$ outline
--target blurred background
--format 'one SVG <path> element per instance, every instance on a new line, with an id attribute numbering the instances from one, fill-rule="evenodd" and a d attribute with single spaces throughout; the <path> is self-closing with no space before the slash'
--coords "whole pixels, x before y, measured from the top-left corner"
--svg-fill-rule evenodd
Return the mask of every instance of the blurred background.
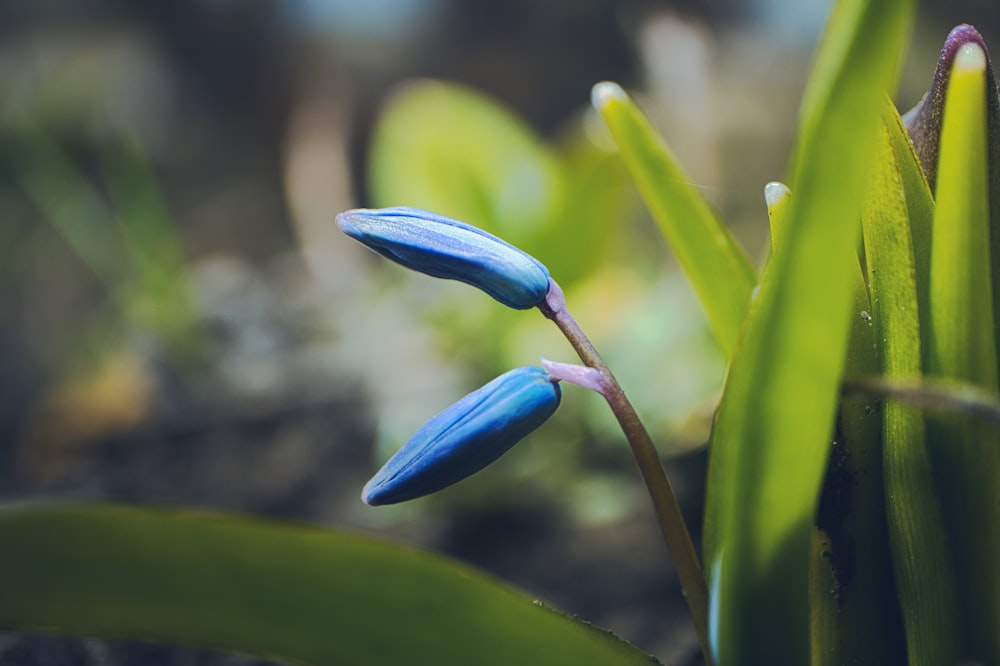
<path id="1" fill-rule="evenodd" d="M 332 217 L 348 207 L 421 206 L 482 226 L 536 255 L 566 289 L 571 310 L 600 348 L 653 431 L 698 537 L 708 428 L 724 367 L 697 303 L 588 106 L 592 84 L 610 78 L 632 91 L 672 146 L 691 177 L 758 262 L 767 257 L 763 185 L 784 177 L 800 92 L 829 3 L 823 0 L 550 0 L 366 0 L 188 0 L 166 3 L 42 0 L 0 5 L 0 497 L 120 501 L 222 508 L 358 530 L 421 546 L 471 563 L 570 613 L 610 629 L 669 664 L 699 664 L 693 631 L 631 458 L 601 400 L 568 386 L 558 415 L 489 470 L 436 496 L 398 507 L 368 508 L 357 497 L 366 479 L 425 419 L 501 372 L 545 358 L 574 361 L 568 345 L 537 312 L 512 312 L 464 285 L 407 274 L 339 234 Z M 152 646 L 0 634 L 0 664 L 257 663 L 243 657 Z M 971 22 L 1000 50 L 1000 7 L 992 0 L 924 1 L 897 102 L 904 111 L 927 89 L 940 45 L 953 24 Z"/>

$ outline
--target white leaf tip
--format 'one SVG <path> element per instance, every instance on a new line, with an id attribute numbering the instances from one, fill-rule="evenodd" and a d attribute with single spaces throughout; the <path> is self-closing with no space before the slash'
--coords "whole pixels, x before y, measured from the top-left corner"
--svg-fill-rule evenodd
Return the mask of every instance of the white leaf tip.
<path id="1" fill-rule="evenodd" d="M 985 52 L 980 45 L 974 42 L 968 42 L 960 47 L 955 57 L 954 68 L 960 71 L 985 71 L 987 63 Z"/>
<path id="2" fill-rule="evenodd" d="M 599 111 L 610 102 L 616 100 L 622 101 L 628 99 L 628 95 L 617 83 L 605 81 L 595 84 L 592 89 L 591 100 L 593 107 Z"/>
<path id="3" fill-rule="evenodd" d="M 790 189 L 783 183 L 776 181 L 768 182 L 764 189 L 764 194 L 765 202 L 768 208 L 774 207 L 790 194 Z"/>

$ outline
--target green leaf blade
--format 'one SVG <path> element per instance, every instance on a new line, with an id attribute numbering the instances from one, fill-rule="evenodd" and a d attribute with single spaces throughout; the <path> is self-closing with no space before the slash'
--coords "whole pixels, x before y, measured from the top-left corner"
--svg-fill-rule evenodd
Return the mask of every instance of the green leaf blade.
<path id="1" fill-rule="evenodd" d="M 994 346 L 992 272 L 990 257 L 987 104 L 987 64 L 985 54 L 977 43 L 965 44 L 955 57 L 945 103 L 937 173 L 935 218 L 931 252 L 929 345 L 926 362 L 928 372 L 941 377 L 966 380 L 994 393 L 997 388 L 997 360 Z M 1000 552 L 1000 488 L 1000 438 L 996 430 L 975 422 L 936 418 L 929 421 L 929 440 L 959 573 L 959 596 L 967 626 L 967 657 L 991 663 L 1000 662 L 1000 572 L 994 564 Z"/>
<path id="2" fill-rule="evenodd" d="M 833 443 L 827 464 L 816 516 L 809 563 L 810 642 L 813 666 L 850 664 L 878 666 L 904 662 L 905 649 L 892 572 L 885 515 L 882 455 L 882 413 L 877 402 L 865 395 L 841 395 Z M 872 304 L 860 261 L 855 260 L 855 289 L 845 368 L 845 376 L 869 376 L 878 372 L 879 358 Z M 874 177 L 869 183 L 868 198 L 879 198 L 883 193 Z M 877 158 L 876 168 L 883 163 Z"/>
<path id="3" fill-rule="evenodd" d="M 718 664 L 808 664 L 807 566 L 810 534 L 832 432 L 849 333 L 857 263 L 855 255 L 864 188 L 884 93 L 894 86 L 901 47 L 912 18 L 912 1 L 870 3 L 851 0 L 836 4 L 804 106 L 790 206 L 783 228 L 781 247 L 769 264 L 730 369 L 712 440 L 704 553 L 712 591 L 713 643 Z"/>
<path id="4" fill-rule="evenodd" d="M 956 58 L 947 95 L 942 132 L 936 195 L 937 201 L 931 260 L 931 333 L 928 366 L 932 373 L 972 381 L 986 388 L 997 387 L 996 355 L 992 343 L 992 296 L 989 245 L 989 214 L 986 145 L 985 57 L 979 45 L 968 43 L 966 53 L 979 54 L 965 58 L 961 52 Z"/>
<path id="5" fill-rule="evenodd" d="M 652 659 L 608 634 L 541 607 L 515 591 L 462 566 L 420 552 L 366 538 L 300 526 L 214 513 L 105 506 L 27 506 L 0 509 L 0 627 L 173 643 L 229 650 L 311 664 L 433 663 L 437 664 L 586 663 L 649 664 Z"/>
<path id="6" fill-rule="evenodd" d="M 926 442 L 923 412 L 890 399 L 883 406 L 883 468 L 886 512 L 894 571 L 910 663 L 954 663 L 958 661 L 959 631 L 954 567 L 943 536 L 947 531 Z M 862 223 L 872 299 L 873 324 L 879 341 L 881 373 L 886 377 L 919 378 L 922 365 L 921 320 L 926 321 L 929 232 L 935 206 L 921 168 L 895 107 L 887 99 L 879 142 L 880 156 L 873 171 Z"/>
<path id="7" fill-rule="evenodd" d="M 725 355 L 731 355 L 757 278 L 749 259 L 697 190 L 691 185 L 685 173 L 640 109 L 617 84 L 605 82 L 596 85 L 592 92 L 593 104 L 609 129 L 642 196 L 682 268 L 691 282 L 706 312 L 715 337 Z"/>

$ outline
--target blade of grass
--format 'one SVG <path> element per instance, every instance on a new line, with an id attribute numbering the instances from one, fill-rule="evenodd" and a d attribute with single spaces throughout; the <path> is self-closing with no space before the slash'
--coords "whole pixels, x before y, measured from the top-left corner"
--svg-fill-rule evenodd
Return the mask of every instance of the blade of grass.
<path id="1" fill-rule="evenodd" d="M 931 254 L 929 347 L 925 364 L 930 375 L 966 380 L 995 393 L 997 386 L 997 361 L 994 343 L 989 233 L 989 197 L 986 114 L 987 107 L 986 60 L 983 49 L 977 43 L 967 43 L 956 55 L 946 96 L 937 174 L 935 219 Z M 929 440 L 954 549 L 967 636 L 966 657 L 989 663 L 1000 663 L 1000 569 L 995 565 L 1000 552 L 1000 436 L 979 422 L 932 418 L 929 422 Z"/>
<path id="2" fill-rule="evenodd" d="M 894 85 L 901 48 L 912 19 L 912 1 L 878 2 L 847 0 L 836 3 L 819 52 L 803 107 L 790 205 L 782 236 L 786 251 L 775 254 L 767 269 L 741 341 L 733 359 L 713 433 L 706 508 L 705 559 L 711 595 L 710 630 L 717 664 L 808 664 L 807 566 L 810 534 L 830 444 L 848 340 L 862 198 L 884 93 Z"/>
<path id="3" fill-rule="evenodd" d="M 958 661 L 959 631 L 954 569 L 945 538 L 947 532 L 926 443 L 923 413 L 893 399 L 883 404 L 883 471 L 885 482 L 885 503 L 895 578 L 910 664 L 952 664 Z M 887 98 L 879 141 L 880 154 L 874 169 L 862 221 L 873 310 L 873 323 L 880 346 L 880 370 L 887 378 L 920 376 L 922 357 L 920 331 L 928 299 L 919 297 L 922 285 L 926 289 L 927 279 L 917 268 L 917 238 L 927 241 L 934 208 L 929 188 L 896 109 Z"/>
<path id="4" fill-rule="evenodd" d="M 182 360 L 191 360 L 202 341 L 188 278 L 187 265 L 178 233 L 160 193 L 151 167 L 136 139 L 129 137 L 111 143 L 103 155 L 102 165 L 118 224 L 118 229 L 136 277 L 135 286 L 125 306 L 137 310 L 136 314 L 164 338 L 171 350 Z"/>
<path id="5" fill-rule="evenodd" d="M 988 179 L 989 194 L 990 244 L 991 257 L 1000 257 L 1000 86 L 996 80 L 990 60 L 987 53 L 987 88 L 985 92 L 987 101 Z M 995 287 L 993 295 L 994 334 L 995 353 L 1000 360 L 1000 288 Z M 994 285 L 1000 285 L 1000 261 L 994 261 L 992 267 L 992 281 Z"/>
<path id="6" fill-rule="evenodd" d="M 498 664 L 650 664 L 654 660 L 611 635 L 546 608 L 506 586 L 454 562 L 373 539 L 302 526 L 217 513 L 110 506 L 17 506 L 0 508 L 0 628 L 151 641 L 215 648 L 308 664 Z"/>
<path id="7" fill-rule="evenodd" d="M 904 653 L 890 565 L 884 513 L 872 509 L 884 503 L 881 473 L 881 415 L 877 405 L 866 393 L 842 396 L 833 445 L 826 471 L 810 545 L 809 570 L 810 643 L 812 666 L 849 664 L 900 664 Z M 855 262 L 853 316 L 845 370 L 849 374 L 866 374 L 876 371 L 878 359 L 869 295 L 860 264 Z M 772 233 L 772 252 L 784 251 L 782 234 L 791 194 L 784 184 L 771 182 L 764 189 Z"/>
<path id="8" fill-rule="evenodd" d="M 764 193 L 768 213 L 771 239 L 771 250 L 772 254 L 778 251 L 782 238 L 783 226 L 786 220 L 790 197 L 790 190 L 785 184 L 775 181 L 766 185 Z"/>
<path id="9" fill-rule="evenodd" d="M 45 215 L 67 244 L 104 285 L 112 288 L 119 284 L 123 274 L 120 259 L 122 252 L 121 243 L 110 221 L 112 214 L 107 205 L 57 142 L 42 129 L 30 122 L 19 127 L 19 134 L 12 139 L 12 151 L 16 151 L 14 179 L 29 198 Z"/>
<path id="10" fill-rule="evenodd" d="M 992 350 L 992 291 L 991 287 L 988 218 L 989 214 L 986 145 L 985 59 L 982 48 L 971 42 L 956 56 L 945 105 L 938 172 L 931 264 L 931 330 L 928 366 L 934 373 L 973 381 L 988 389 L 997 385 L 996 355 Z"/>
<path id="11" fill-rule="evenodd" d="M 891 566 L 885 514 L 880 510 L 884 503 L 882 471 L 882 415 L 877 402 L 864 395 L 841 396 L 833 444 L 827 464 L 815 520 L 809 566 L 812 666 L 837 666 L 848 664 L 877 666 L 903 662 L 905 654 Z M 868 374 L 878 371 L 878 357 L 871 302 L 860 263 L 855 259 L 853 315 L 845 364 L 845 374 Z"/>
<path id="12" fill-rule="evenodd" d="M 944 103 L 955 56 L 966 43 L 977 43 L 986 55 L 986 95 L 987 137 L 989 172 L 989 194 L 991 241 L 991 256 L 1000 256 L 1000 93 L 983 37 L 973 26 L 966 24 L 957 25 L 949 34 L 940 54 L 930 89 L 921 101 L 905 115 L 904 120 L 932 189 L 936 187 L 936 179 Z M 994 329 L 996 353 L 1000 359 L 1000 289 L 994 289 Z M 1000 261 L 992 267 L 993 284 L 1000 284 Z"/>
<path id="13" fill-rule="evenodd" d="M 660 229 L 700 298 L 715 337 L 727 358 L 733 350 L 757 278 L 749 259 L 687 177 L 668 148 L 639 108 L 617 84 L 605 82 L 595 85 L 592 94 L 593 105 L 607 125 L 638 188 Z"/>

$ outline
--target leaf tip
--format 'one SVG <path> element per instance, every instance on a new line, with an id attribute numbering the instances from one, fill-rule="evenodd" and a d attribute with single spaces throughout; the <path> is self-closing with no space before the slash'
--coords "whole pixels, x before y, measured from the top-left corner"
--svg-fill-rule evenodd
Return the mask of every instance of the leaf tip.
<path id="1" fill-rule="evenodd" d="M 982 47 L 974 41 L 970 41 L 963 44 L 959 49 L 956 55 L 954 63 L 955 71 L 985 72 L 987 65 L 986 55 Z"/>
<path id="2" fill-rule="evenodd" d="M 788 186 L 783 183 L 776 181 L 768 182 L 764 189 L 764 197 L 767 208 L 772 209 L 783 201 L 786 197 L 790 195 L 790 190 Z"/>
<path id="3" fill-rule="evenodd" d="M 606 108 L 612 101 L 624 101 L 628 99 L 628 95 L 617 83 L 605 81 L 596 84 L 592 89 L 591 100 L 593 107 L 599 112 Z"/>

